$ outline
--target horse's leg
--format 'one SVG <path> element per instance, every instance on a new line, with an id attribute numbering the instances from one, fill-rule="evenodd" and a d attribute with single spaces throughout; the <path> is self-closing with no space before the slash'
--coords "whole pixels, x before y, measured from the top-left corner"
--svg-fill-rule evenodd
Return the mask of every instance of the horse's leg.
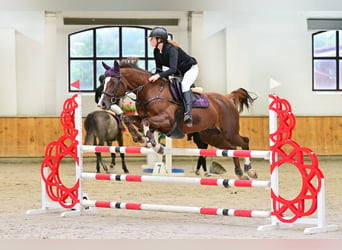
<path id="1" fill-rule="evenodd" d="M 247 173 L 248 176 L 252 178 L 258 178 L 258 176 L 256 172 L 252 167 L 249 157 L 245 157 L 244 160 L 244 172 Z M 245 150 L 249 150 L 249 139 L 250 138 L 241 136 L 245 144 L 246 145 L 247 145 Z"/>
<path id="2" fill-rule="evenodd" d="M 125 173 L 129 173 L 129 169 L 128 171 L 125 161 L 125 155 L 124 153 L 120 153 L 120 155 L 122 163 L 122 168 L 124 172 Z M 120 131 L 117 137 L 117 139 L 119 146 L 123 146 L 123 133 Z"/>
<path id="3" fill-rule="evenodd" d="M 132 136 L 134 142 L 138 142 L 139 143 L 143 146 L 146 146 L 146 139 L 143 137 L 141 135 L 136 129 L 133 125 L 135 119 L 139 119 L 139 117 L 128 116 L 124 116 L 124 122 L 126 125 L 128 129 L 128 130 Z"/>
<path id="4" fill-rule="evenodd" d="M 149 127 L 150 127 L 149 121 L 147 119 L 143 119 L 145 120 L 142 120 L 143 130 L 145 135 L 148 140 L 147 141 L 147 147 L 152 147 L 154 151 L 160 154 L 163 154 L 164 152 L 164 148 L 162 144 L 157 143 L 154 137 L 154 133 L 151 131 Z"/>
<path id="5" fill-rule="evenodd" d="M 238 178 L 244 180 L 249 180 L 248 176 L 244 175 L 244 173 L 240 165 L 240 162 L 238 157 L 233 157 L 233 160 L 235 168 L 234 171 Z"/>
<path id="6" fill-rule="evenodd" d="M 249 138 L 247 137 L 243 137 L 239 135 L 237 135 L 232 141 L 232 143 L 241 147 L 243 151 L 244 150 L 249 150 Z M 249 157 L 245 157 L 244 160 L 244 172 L 247 173 L 248 176 L 252 178 L 257 178 L 257 174 L 255 170 L 252 167 Z M 233 159 L 235 166 L 235 172 L 237 176 L 241 179 L 248 179 L 248 177 L 244 175 L 239 162 L 238 157 L 234 158 Z"/>
<path id="7" fill-rule="evenodd" d="M 236 145 L 240 146 L 243 150 L 244 149 L 248 148 L 248 141 L 244 142 L 244 140 L 238 135 L 234 137 L 231 137 L 235 140 L 229 140 L 221 133 L 216 129 L 208 129 L 200 132 L 200 137 L 202 141 L 208 144 L 218 148 L 223 149 L 236 150 Z M 240 162 L 238 157 L 233 157 L 234 168 L 235 167 L 234 171 L 238 178 L 244 180 L 249 180 L 248 176 L 244 174 L 243 170 L 240 165 Z"/>

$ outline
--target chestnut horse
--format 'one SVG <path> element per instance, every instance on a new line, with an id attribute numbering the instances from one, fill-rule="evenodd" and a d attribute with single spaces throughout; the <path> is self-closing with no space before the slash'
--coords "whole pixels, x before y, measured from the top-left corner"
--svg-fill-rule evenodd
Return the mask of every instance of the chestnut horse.
<path id="1" fill-rule="evenodd" d="M 135 102 L 138 115 L 130 116 L 125 116 L 124 121 L 135 142 L 140 142 L 143 146 L 152 147 L 157 152 L 162 154 L 164 150 L 163 146 L 157 143 L 153 136 L 153 131 L 156 130 L 174 138 L 180 138 L 189 133 L 200 132 L 200 137 L 203 142 L 221 149 L 235 149 L 239 147 L 244 150 L 249 150 L 249 137 L 244 137 L 239 135 L 239 113 L 242 112 L 244 107 L 249 108 L 256 98 L 252 98 L 247 91 L 241 88 L 225 95 L 213 92 L 201 94 L 208 100 L 209 105 L 206 107 L 192 108 L 193 124 L 191 128 L 184 125 L 183 118 L 183 105 L 182 101 L 176 101 L 170 89 L 170 84 L 169 80 L 161 79 L 153 83 L 148 81 L 151 73 L 138 67 L 136 59 L 127 59 L 120 62 L 120 78 L 112 77 L 106 80 L 102 98 L 106 108 L 110 107 L 111 103 L 124 96 L 133 92 L 136 96 Z M 235 168 L 235 174 L 241 179 L 248 179 L 241 168 L 238 157 L 233 157 Z M 245 158 L 245 162 L 244 169 L 251 178 L 257 178 L 257 174 L 252 167 L 249 158 Z M 145 133 L 145 138 L 136 130 L 136 128 Z"/>

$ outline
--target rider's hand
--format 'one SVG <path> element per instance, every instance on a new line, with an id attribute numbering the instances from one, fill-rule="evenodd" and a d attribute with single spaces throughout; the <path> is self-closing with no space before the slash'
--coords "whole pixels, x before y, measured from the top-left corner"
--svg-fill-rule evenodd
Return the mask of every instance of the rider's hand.
<path id="1" fill-rule="evenodd" d="M 160 75 L 158 74 L 154 74 L 156 75 L 152 75 L 149 79 L 150 82 L 154 82 L 160 78 Z"/>

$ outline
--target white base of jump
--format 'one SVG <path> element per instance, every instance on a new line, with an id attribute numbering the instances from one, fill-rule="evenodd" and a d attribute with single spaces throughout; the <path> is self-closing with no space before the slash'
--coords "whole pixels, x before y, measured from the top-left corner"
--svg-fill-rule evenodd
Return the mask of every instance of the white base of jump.
<path id="1" fill-rule="evenodd" d="M 263 225 L 258 227 L 258 231 L 267 231 L 271 230 L 288 228 L 293 227 L 293 224 L 297 224 L 316 225 L 315 227 L 309 227 L 304 230 L 304 234 L 309 234 L 322 233 L 334 231 L 338 230 L 338 225 L 327 225 L 326 219 L 325 196 L 325 180 L 326 179 L 322 178 L 322 182 L 321 189 L 317 197 L 317 213 L 316 217 L 306 218 L 298 218 L 295 222 L 291 223 L 284 223 L 279 221 L 275 216 L 271 216 L 271 225 Z"/>
<path id="2" fill-rule="evenodd" d="M 36 209 L 28 210 L 27 209 L 26 214 L 31 215 L 41 214 L 54 213 L 61 212 L 65 211 L 65 208 L 61 207 L 55 207 L 53 203 L 51 203 L 51 206 L 42 207 L 41 209 Z"/>
<path id="3" fill-rule="evenodd" d="M 330 232 L 339 230 L 337 225 L 317 225 L 319 226 L 306 228 L 305 227 L 304 234 L 312 234 Z M 292 228 L 293 226 L 293 224 L 280 223 L 275 223 L 277 224 L 263 225 L 258 227 L 257 230 L 260 231 L 269 231 L 279 229 L 283 229 Z M 314 224 L 316 223 L 311 223 Z"/>

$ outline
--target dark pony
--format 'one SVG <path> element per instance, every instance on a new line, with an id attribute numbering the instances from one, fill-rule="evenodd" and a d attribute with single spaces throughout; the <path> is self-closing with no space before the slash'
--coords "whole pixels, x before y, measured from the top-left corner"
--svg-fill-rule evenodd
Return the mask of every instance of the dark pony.
<path id="1" fill-rule="evenodd" d="M 244 150 L 249 150 L 249 141 L 248 137 L 240 136 L 239 131 L 239 112 L 242 112 L 244 108 L 249 108 L 255 99 L 245 89 L 241 88 L 225 95 L 213 92 L 203 93 L 200 99 L 205 99 L 208 104 L 207 106 L 193 107 L 192 111 L 193 121 L 193 127 L 186 127 L 181 116 L 183 115 L 182 110 L 183 106 L 182 101 L 177 101 L 171 89 L 172 84 L 166 79 L 160 79 L 154 83 L 149 82 L 150 73 L 137 67 L 137 60 L 128 59 L 120 61 L 120 78 L 118 82 L 113 76 L 107 83 L 104 92 L 104 101 L 115 100 L 124 96 L 128 93 L 133 92 L 136 96 L 136 109 L 138 114 L 134 116 L 126 116 L 124 121 L 135 142 L 140 142 L 143 146 L 152 147 L 157 153 L 164 153 L 164 147 L 153 138 L 153 131 L 157 130 L 162 133 L 174 138 L 181 138 L 185 134 L 199 132 L 202 141 L 220 149 L 235 149 L 239 147 Z M 241 179 L 248 179 L 241 168 L 238 157 L 233 157 L 236 175 Z M 256 178 L 257 176 L 250 163 L 249 158 L 245 158 L 245 164 L 244 169 L 250 177 Z M 138 130 L 144 133 L 145 137 L 140 134 Z"/>
<path id="2" fill-rule="evenodd" d="M 117 119 L 113 115 L 106 111 L 99 110 L 88 114 L 84 122 L 84 127 L 86 131 L 85 141 L 84 144 L 87 145 L 94 145 L 103 146 L 106 142 L 108 146 L 112 146 L 113 141 L 117 140 L 119 145 L 119 146 L 123 146 L 123 133 L 119 128 Z M 98 174 L 100 171 L 100 163 L 105 171 L 108 172 L 108 168 L 102 159 L 100 152 L 95 152 L 97 160 L 96 165 L 96 170 Z M 122 161 L 122 168 L 125 173 L 129 172 L 126 166 L 124 154 L 120 152 L 120 156 Z M 116 155 L 115 153 L 111 153 L 111 161 L 110 168 L 114 168 Z"/>

